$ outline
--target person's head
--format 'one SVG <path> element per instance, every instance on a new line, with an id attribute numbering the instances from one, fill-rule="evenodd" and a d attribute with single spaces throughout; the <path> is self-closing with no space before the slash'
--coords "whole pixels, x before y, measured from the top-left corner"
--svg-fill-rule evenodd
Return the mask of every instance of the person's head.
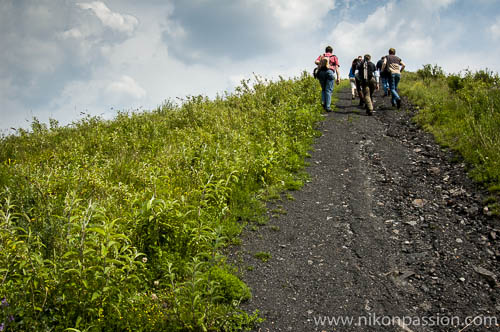
<path id="1" fill-rule="evenodd" d="M 371 60 L 371 56 L 369 54 L 365 54 L 364 57 L 364 61 L 369 62 Z"/>
<path id="2" fill-rule="evenodd" d="M 332 53 L 333 52 L 333 48 L 331 46 L 327 46 L 325 49 L 325 52 L 328 53 Z"/>
<path id="3" fill-rule="evenodd" d="M 357 59 L 360 60 L 362 60 L 362 56 L 360 54 Z"/>
<path id="4" fill-rule="evenodd" d="M 396 50 L 394 48 L 390 48 L 389 50 L 389 54 L 391 55 L 395 55 L 396 54 Z"/>
<path id="5" fill-rule="evenodd" d="M 384 60 L 385 58 L 385 56 L 383 56 L 382 55 L 381 60 Z"/>

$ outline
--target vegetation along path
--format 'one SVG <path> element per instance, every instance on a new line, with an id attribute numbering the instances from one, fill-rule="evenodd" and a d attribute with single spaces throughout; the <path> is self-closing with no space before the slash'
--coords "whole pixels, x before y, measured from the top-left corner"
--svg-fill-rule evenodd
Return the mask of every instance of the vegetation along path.
<path id="1" fill-rule="evenodd" d="M 257 230 L 246 230 L 242 246 L 233 250 L 232 259 L 242 266 L 244 281 L 252 288 L 253 298 L 244 306 L 249 312 L 258 309 L 265 320 L 255 331 L 461 331 L 497 331 L 493 318 L 500 318 L 499 264 L 498 217 L 490 216 L 483 203 L 485 193 L 466 176 L 465 166 L 448 152 L 441 150 L 429 135 L 418 129 L 411 119 L 416 110 L 406 102 L 400 111 L 391 108 L 389 99 L 376 94 L 376 113 L 370 117 L 351 100 L 349 90 L 341 90 L 335 111 L 326 115 L 319 128 L 322 134 L 315 144 L 308 169 L 310 180 L 305 187 L 270 205 L 270 222 Z M 475 322 L 485 324 L 465 324 L 466 317 L 479 317 Z"/>

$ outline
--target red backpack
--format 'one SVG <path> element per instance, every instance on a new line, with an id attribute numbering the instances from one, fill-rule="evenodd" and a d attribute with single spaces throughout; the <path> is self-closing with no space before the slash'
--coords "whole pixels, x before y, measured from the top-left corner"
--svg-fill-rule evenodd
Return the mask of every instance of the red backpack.
<path id="1" fill-rule="evenodd" d="M 335 71 L 335 67 L 339 65 L 338 63 L 338 59 L 335 55 L 327 56 L 323 54 L 320 59 L 318 66 L 313 70 L 313 77 L 317 79 L 318 72 L 321 70 L 331 69 L 331 70 Z"/>

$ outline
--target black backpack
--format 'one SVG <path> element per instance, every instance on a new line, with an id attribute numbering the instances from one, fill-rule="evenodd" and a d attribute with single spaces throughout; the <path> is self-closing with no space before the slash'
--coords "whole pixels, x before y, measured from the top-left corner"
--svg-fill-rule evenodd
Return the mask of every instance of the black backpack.
<path id="1" fill-rule="evenodd" d="M 374 72 L 376 69 L 375 65 L 372 63 L 368 61 L 363 60 L 358 63 L 357 68 L 359 75 L 359 79 L 362 81 L 364 81 L 364 66 L 365 62 L 367 65 L 368 73 L 367 71 L 368 81 L 372 79 L 374 76 Z"/>

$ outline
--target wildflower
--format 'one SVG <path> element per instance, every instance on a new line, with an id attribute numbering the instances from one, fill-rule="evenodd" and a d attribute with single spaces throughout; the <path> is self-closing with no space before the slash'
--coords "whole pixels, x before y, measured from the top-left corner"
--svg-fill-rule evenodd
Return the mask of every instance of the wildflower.
<path id="1" fill-rule="evenodd" d="M 4 331 L 5 325 L 6 324 L 2 323 L 0 325 L 0 332 L 3 331 Z"/>
<path id="2" fill-rule="evenodd" d="M 152 300 L 158 300 L 158 298 L 156 294 L 154 293 L 153 292 L 151 296 Z"/>
<path id="3" fill-rule="evenodd" d="M 14 316 L 12 315 L 11 315 L 8 317 L 8 321 L 11 322 L 15 321 L 14 320 Z"/>
<path id="4" fill-rule="evenodd" d="M 5 297 L 1 300 L 1 306 L 3 307 L 7 307 L 9 305 Z"/>
<path id="5" fill-rule="evenodd" d="M 156 287 L 159 286 L 159 280 L 155 280 L 154 282 L 154 286 Z"/>
<path id="6" fill-rule="evenodd" d="M 147 263 L 148 260 L 147 257 L 143 257 L 142 260 L 143 263 Z"/>

